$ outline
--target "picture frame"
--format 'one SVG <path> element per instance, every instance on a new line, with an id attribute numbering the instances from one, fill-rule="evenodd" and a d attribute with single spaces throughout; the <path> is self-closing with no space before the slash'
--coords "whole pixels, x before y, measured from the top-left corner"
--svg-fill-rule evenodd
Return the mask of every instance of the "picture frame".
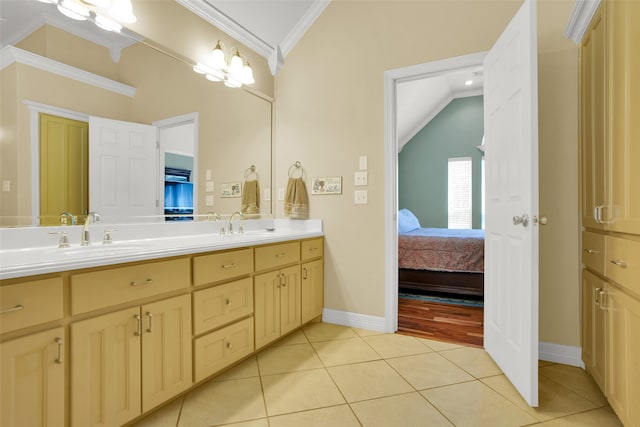
<path id="1" fill-rule="evenodd" d="M 242 186 L 240 182 L 233 182 L 229 183 L 221 183 L 221 198 L 237 198 L 241 197 L 242 191 Z"/>
<path id="2" fill-rule="evenodd" d="M 342 194 L 342 176 L 335 176 L 333 177 L 316 177 L 312 178 L 311 193 L 313 195 L 335 195 Z"/>

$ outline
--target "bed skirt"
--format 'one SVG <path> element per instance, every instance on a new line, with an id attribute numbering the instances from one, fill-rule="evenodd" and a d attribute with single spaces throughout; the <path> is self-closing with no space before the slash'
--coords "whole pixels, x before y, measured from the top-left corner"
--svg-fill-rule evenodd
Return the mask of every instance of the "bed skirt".
<path id="1" fill-rule="evenodd" d="M 483 297 L 484 293 L 484 273 L 447 272 L 427 270 L 399 269 L 398 281 L 400 290 L 414 290 L 462 295 L 476 296 Z"/>

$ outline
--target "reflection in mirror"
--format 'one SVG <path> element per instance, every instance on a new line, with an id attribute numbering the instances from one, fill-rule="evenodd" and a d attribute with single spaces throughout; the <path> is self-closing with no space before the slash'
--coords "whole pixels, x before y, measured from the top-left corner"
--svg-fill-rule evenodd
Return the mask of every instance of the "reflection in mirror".
<path id="1" fill-rule="evenodd" d="M 165 218 L 166 187 L 165 168 L 188 170 L 191 190 L 192 198 L 192 212 L 177 212 L 171 209 L 191 206 L 168 206 L 167 217 L 205 218 L 208 212 L 227 214 L 240 210 L 241 198 L 222 197 L 222 188 L 229 183 L 243 182 L 246 169 L 254 164 L 259 173 L 263 194 L 271 188 L 271 162 L 272 104 L 270 99 L 242 90 L 235 90 L 208 81 L 175 55 L 160 51 L 141 42 L 123 48 L 118 61 L 114 62 L 109 49 L 50 25 L 44 25 L 16 43 L 13 49 L 3 49 L 3 54 L 12 57 L 14 61 L 4 61 L 0 72 L 1 90 L 1 173 L 4 187 L 11 190 L 1 192 L 0 225 L 7 226 L 61 223 L 61 213 L 68 212 L 81 222 L 88 211 L 98 211 L 104 220 L 135 222 L 144 218 Z M 123 159 L 108 153 L 98 157 L 98 141 L 104 147 L 114 140 L 91 137 L 92 129 L 88 129 L 86 138 L 80 129 L 88 124 L 90 117 L 106 118 L 120 122 L 153 126 L 159 140 L 152 163 L 136 163 L 134 154 Z M 47 114 L 58 121 L 69 120 L 73 123 L 65 128 L 55 124 L 47 132 L 41 124 Z M 151 211 L 136 211 L 140 195 L 153 195 Z M 173 161 L 191 157 L 191 166 L 174 166 Z M 262 202 L 259 214 L 271 214 L 271 204 Z M 143 176 L 152 176 L 152 187 L 142 187 Z M 122 210 L 122 199 L 133 208 L 129 211 Z M 183 126 L 193 126 L 185 134 Z"/>

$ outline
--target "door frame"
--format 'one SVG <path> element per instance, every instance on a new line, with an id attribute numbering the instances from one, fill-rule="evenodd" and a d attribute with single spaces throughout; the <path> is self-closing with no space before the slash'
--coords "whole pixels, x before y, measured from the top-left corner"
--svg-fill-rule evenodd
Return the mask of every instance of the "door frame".
<path id="1" fill-rule="evenodd" d="M 31 190 L 32 198 L 31 202 L 32 220 L 32 225 L 36 226 L 39 225 L 40 207 L 40 132 L 39 115 L 41 113 L 89 123 L 89 115 L 55 106 L 45 104 L 27 100 L 24 103 L 30 111 L 31 156 Z"/>
<path id="2" fill-rule="evenodd" d="M 385 71 L 384 76 L 384 199 L 385 270 L 385 304 L 384 331 L 390 333 L 397 332 L 398 326 L 398 246 L 397 220 L 398 202 L 397 164 L 398 160 L 397 115 L 397 83 L 433 77 L 473 66 L 482 66 L 487 52 L 479 52 L 471 54 Z"/>

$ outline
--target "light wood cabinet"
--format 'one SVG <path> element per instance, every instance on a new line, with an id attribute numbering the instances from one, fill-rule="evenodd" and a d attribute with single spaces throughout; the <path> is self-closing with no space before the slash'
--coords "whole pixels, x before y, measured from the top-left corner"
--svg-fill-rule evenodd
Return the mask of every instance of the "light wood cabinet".
<path id="1" fill-rule="evenodd" d="M 256 349 L 260 348 L 301 325 L 301 292 L 300 265 L 295 265 L 290 267 L 271 272 L 261 274 L 254 276 L 255 318 L 255 345 Z"/>
<path id="2" fill-rule="evenodd" d="M 194 293 L 193 301 L 194 321 L 194 334 L 198 335 L 222 326 L 238 319 L 251 315 L 253 312 L 253 287 L 251 278 L 243 279 L 201 290 Z"/>
<path id="3" fill-rule="evenodd" d="M 0 334 L 63 318 L 63 287 L 62 278 L 56 277 L 45 279 L 28 281 L 0 287 Z"/>
<path id="4" fill-rule="evenodd" d="M 322 315 L 324 296 L 324 266 L 322 258 L 314 261 L 301 264 L 301 295 L 302 299 L 301 306 L 301 310 L 302 324 L 310 321 Z"/>
<path id="5" fill-rule="evenodd" d="M 72 324 L 71 331 L 73 364 L 71 374 L 72 406 L 72 426 L 118 426 L 127 422 L 190 387 L 192 383 L 191 372 L 192 367 L 191 348 L 191 307 L 189 295 L 184 295 L 92 318 Z"/>
<path id="6" fill-rule="evenodd" d="M 612 407 L 625 426 L 640 426 L 640 410 L 637 405 L 640 400 L 640 341 L 637 334 L 640 328 L 640 167 L 640 50 L 637 46 L 640 42 L 640 2 L 625 0 L 615 1 L 603 0 L 593 18 L 581 44 L 580 57 L 580 75 L 581 200 L 582 224 L 585 228 L 582 245 L 583 275 L 583 356 L 586 366 L 607 397 Z"/>
<path id="7" fill-rule="evenodd" d="M 607 327 L 607 318 L 603 300 L 607 289 L 604 280 L 585 270 L 582 276 L 582 291 L 583 295 L 582 314 L 582 355 L 586 370 L 590 373 L 600 388 L 606 393 L 607 379 L 607 355 L 605 343 Z"/>
<path id="8" fill-rule="evenodd" d="M 0 349 L 1 380 L 0 385 L 0 423 L 3 427 L 42 426 L 56 427 L 65 425 L 65 372 L 66 360 L 64 350 L 66 344 L 64 328 L 58 328 L 30 335 L 3 343 Z"/>
<path id="9" fill-rule="evenodd" d="M 640 341 L 639 337 L 640 325 L 640 300 L 632 297 L 621 289 L 611 286 L 607 290 L 605 300 L 606 307 L 609 314 L 608 341 L 609 377 L 607 395 L 610 404 L 624 425 L 628 427 L 640 426 L 640 365 Z"/>

